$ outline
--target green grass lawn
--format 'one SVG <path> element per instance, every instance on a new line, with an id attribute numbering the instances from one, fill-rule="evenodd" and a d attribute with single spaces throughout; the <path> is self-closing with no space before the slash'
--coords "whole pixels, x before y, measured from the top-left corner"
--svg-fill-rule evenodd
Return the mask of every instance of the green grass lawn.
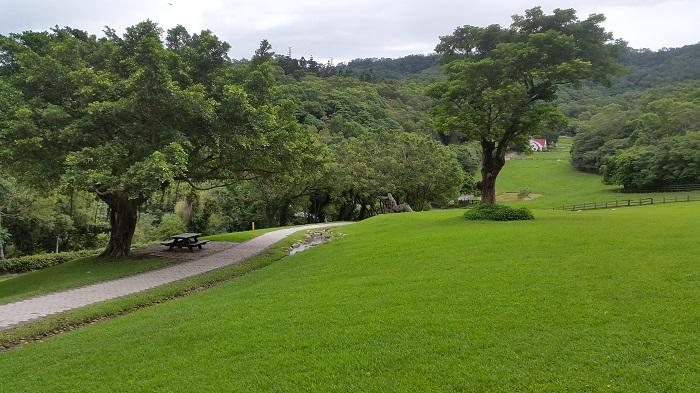
<path id="1" fill-rule="evenodd" d="M 212 289 L 0 354 L 0 390 L 10 392 L 142 392 L 301 391 L 598 392 L 698 392 L 700 385 L 700 245 L 698 241 L 700 202 L 585 212 L 537 211 L 535 222 L 465 222 L 459 210 L 379 216 L 342 229 L 349 236 L 304 252 Z"/>
<path id="2" fill-rule="evenodd" d="M 15 276 L 6 280 L 0 280 L 0 305 L 18 300 L 65 289 L 77 287 L 93 283 L 122 277 L 162 267 L 172 262 L 164 258 L 148 259 L 102 260 L 95 257 L 86 257 L 47 268 Z"/>
<path id="3" fill-rule="evenodd" d="M 288 227 L 274 227 L 270 228 L 267 228 L 245 231 L 222 234 L 212 235 L 201 238 L 205 240 L 217 241 L 236 242 L 236 243 L 246 241 L 271 231 L 286 228 Z"/>
<path id="4" fill-rule="evenodd" d="M 550 208 L 569 204 L 624 199 L 635 199 L 675 194 L 653 193 L 636 194 L 632 193 L 619 193 L 620 187 L 602 184 L 602 178 L 599 174 L 586 173 L 575 170 L 571 165 L 569 151 L 571 147 L 572 138 L 562 137 L 557 147 L 550 151 L 530 154 L 518 159 L 512 159 L 507 161 L 497 180 L 497 193 L 513 192 L 517 194 L 520 190 L 527 189 L 532 193 L 543 195 L 535 200 L 511 202 L 509 203 L 527 206 L 533 208 Z M 699 191 L 684 194 L 700 195 Z"/>

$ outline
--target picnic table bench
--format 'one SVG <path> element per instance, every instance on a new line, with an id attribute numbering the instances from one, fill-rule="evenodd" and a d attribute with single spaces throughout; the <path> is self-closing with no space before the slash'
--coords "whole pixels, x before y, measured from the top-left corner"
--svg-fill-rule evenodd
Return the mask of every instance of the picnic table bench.
<path id="1" fill-rule="evenodd" d="M 179 248 L 187 247 L 192 253 L 195 247 L 202 250 L 202 247 L 208 243 L 208 240 L 201 240 L 197 239 L 203 234 L 199 233 L 185 233 L 172 236 L 170 240 L 160 243 L 163 245 L 169 247 L 169 251 L 176 247 Z"/>

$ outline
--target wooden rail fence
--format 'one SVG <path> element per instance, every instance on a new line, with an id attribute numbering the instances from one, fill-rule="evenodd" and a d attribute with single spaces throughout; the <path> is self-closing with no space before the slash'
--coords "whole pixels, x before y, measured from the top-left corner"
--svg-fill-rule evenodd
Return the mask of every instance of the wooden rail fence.
<path id="1" fill-rule="evenodd" d="M 639 206 L 683 202 L 700 201 L 700 195 L 681 195 L 657 197 L 651 197 L 635 199 L 616 200 L 612 201 L 594 202 L 568 205 L 564 205 L 560 207 L 554 208 L 554 210 L 577 211 L 582 210 L 591 210 L 613 208 Z"/>

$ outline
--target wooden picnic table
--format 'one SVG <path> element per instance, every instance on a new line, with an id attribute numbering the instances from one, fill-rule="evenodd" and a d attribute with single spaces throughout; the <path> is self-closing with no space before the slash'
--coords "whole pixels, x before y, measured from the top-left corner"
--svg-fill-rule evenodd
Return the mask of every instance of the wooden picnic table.
<path id="1" fill-rule="evenodd" d="M 200 233 L 184 233 L 180 234 L 171 236 L 171 239 L 161 244 L 169 247 L 169 250 L 171 250 L 175 247 L 181 248 L 186 247 L 193 253 L 194 248 L 202 249 L 202 246 L 209 242 L 206 240 L 201 241 L 198 239 L 202 234 Z"/>

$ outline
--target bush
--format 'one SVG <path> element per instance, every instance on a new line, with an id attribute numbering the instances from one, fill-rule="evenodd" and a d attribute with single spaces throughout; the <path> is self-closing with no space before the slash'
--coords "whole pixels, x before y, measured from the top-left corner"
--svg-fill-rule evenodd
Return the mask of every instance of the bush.
<path id="1" fill-rule="evenodd" d="M 95 255 L 99 252 L 92 250 L 84 250 L 82 251 L 74 251 L 55 253 L 38 254 L 13 258 L 0 261 L 0 273 L 20 273 L 37 270 L 67 262 L 76 259 Z"/>
<path id="2" fill-rule="evenodd" d="M 700 132 L 691 132 L 685 135 L 663 138 L 653 145 L 645 146 L 634 146 L 606 157 L 601 168 L 606 184 L 622 184 L 626 190 L 641 190 L 652 189 L 666 185 L 672 185 L 695 184 L 700 182 Z"/>
<path id="3" fill-rule="evenodd" d="M 156 219 L 156 215 L 151 213 L 142 213 L 139 217 L 132 240 L 132 246 L 136 246 L 148 244 L 156 240 L 161 240 L 157 231 L 157 226 L 153 223 Z"/>
<path id="4" fill-rule="evenodd" d="M 480 220 L 503 221 L 530 220 L 534 219 L 534 217 L 530 211 L 526 208 L 514 208 L 503 205 L 496 205 L 480 204 L 465 213 L 464 217 L 469 220 Z"/>
<path id="5" fill-rule="evenodd" d="M 163 240 L 167 239 L 171 236 L 184 232 L 186 230 L 185 225 L 182 221 L 178 215 L 170 213 L 171 214 L 165 214 L 157 228 L 156 233 L 158 240 Z"/>

